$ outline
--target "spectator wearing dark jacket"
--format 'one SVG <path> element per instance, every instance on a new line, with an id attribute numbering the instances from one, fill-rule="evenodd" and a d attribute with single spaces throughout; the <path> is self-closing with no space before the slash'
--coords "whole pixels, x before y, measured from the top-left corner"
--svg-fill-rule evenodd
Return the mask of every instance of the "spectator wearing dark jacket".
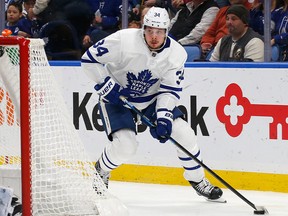
<path id="1" fill-rule="evenodd" d="M 112 1 L 108 0 L 100 0 L 99 3 L 99 8 L 95 13 L 95 17 L 90 26 L 83 39 L 83 43 L 84 47 L 88 48 L 88 47 L 107 36 L 119 30 L 120 19 L 122 14 L 122 0 L 114 0 Z"/>
<path id="2" fill-rule="evenodd" d="M 218 42 L 211 56 L 210 61 L 245 61 L 264 62 L 264 46 L 263 37 L 248 26 L 249 20 L 249 11 L 242 5 L 233 5 L 226 11 L 226 25 L 228 29 L 229 34 L 221 38 Z"/>
<path id="3" fill-rule="evenodd" d="M 213 21 L 217 14 L 219 10 L 217 3 L 213 0 L 192 0 L 185 4 L 184 8 L 180 9 L 175 16 L 171 21 L 170 29 L 169 31 L 169 35 L 183 45 L 187 45 L 199 43 L 202 37 Z"/>

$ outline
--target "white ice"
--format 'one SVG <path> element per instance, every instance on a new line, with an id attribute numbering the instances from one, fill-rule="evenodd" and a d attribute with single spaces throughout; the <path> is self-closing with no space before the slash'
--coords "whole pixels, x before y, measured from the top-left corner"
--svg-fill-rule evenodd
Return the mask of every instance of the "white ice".
<path id="1" fill-rule="evenodd" d="M 154 184 L 132 183 L 114 181 L 110 181 L 109 186 L 110 192 L 120 199 L 129 210 L 129 216 L 245 216 L 254 215 L 254 209 L 228 189 L 224 189 L 224 196 L 228 203 L 222 203 L 208 202 L 196 194 L 192 187 L 186 186 L 162 185 Z M 288 216 L 288 193 L 265 192 L 259 191 L 238 190 L 244 197 L 257 206 L 264 206 L 269 211 L 269 215 L 274 216 Z"/>

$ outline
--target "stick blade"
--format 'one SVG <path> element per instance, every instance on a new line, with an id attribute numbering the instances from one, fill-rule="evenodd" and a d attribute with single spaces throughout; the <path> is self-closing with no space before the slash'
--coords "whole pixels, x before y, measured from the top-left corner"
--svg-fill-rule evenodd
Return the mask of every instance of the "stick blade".
<path id="1" fill-rule="evenodd" d="M 269 214 L 268 210 L 263 206 L 256 206 L 256 210 L 254 210 L 254 214 L 258 215 L 262 215 Z"/>

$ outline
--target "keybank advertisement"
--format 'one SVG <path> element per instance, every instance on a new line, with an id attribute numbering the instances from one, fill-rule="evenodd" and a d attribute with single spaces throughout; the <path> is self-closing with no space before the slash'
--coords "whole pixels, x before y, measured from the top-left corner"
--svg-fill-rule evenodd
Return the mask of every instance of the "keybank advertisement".
<path id="1" fill-rule="evenodd" d="M 184 114 L 185 118 L 196 132 L 204 163 L 213 169 L 288 174 L 288 152 L 288 71 L 284 68 L 207 68 L 185 68 L 185 87 L 179 105 Z M 108 144 L 101 122 L 97 105 L 98 97 L 94 90 L 94 83 L 84 74 L 79 66 L 53 66 L 60 90 L 72 116 L 74 125 L 93 160 L 96 161 L 103 149 Z M 137 164 L 160 166 L 180 167 L 176 154 L 176 146 L 172 143 L 161 144 L 150 136 L 149 129 L 140 125 L 138 139 L 139 146 L 137 154 L 128 163 Z"/>

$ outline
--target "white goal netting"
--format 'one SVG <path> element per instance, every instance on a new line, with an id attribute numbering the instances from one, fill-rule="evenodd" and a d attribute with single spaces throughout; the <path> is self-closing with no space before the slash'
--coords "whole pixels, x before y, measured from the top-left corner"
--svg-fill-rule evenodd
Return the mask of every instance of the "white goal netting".
<path id="1" fill-rule="evenodd" d="M 32 215 L 99 215 L 120 216 L 128 214 L 127 209 L 120 201 L 109 193 L 95 169 L 78 136 L 68 112 L 46 57 L 42 39 L 20 39 L 20 44 L 28 43 L 28 52 L 21 52 L 21 46 L 7 43 L 5 37 L 0 37 L 0 163 L 0 184 L 7 184 L 11 187 L 15 186 L 15 192 L 22 194 L 21 189 L 17 189 L 14 183 L 20 175 L 21 164 L 23 169 L 29 169 L 30 176 L 23 176 L 27 183 L 22 188 L 29 187 L 30 196 L 22 199 L 31 199 L 31 207 L 25 206 L 23 201 L 23 208 L 29 208 Z M 28 77 L 21 76 L 21 85 L 19 79 L 20 69 L 25 71 L 25 64 L 28 60 Z M 21 149 L 29 149 L 28 158 L 21 157 Z M 21 105 L 20 98 L 22 102 L 28 100 L 28 107 Z M 29 143 L 25 142 L 24 137 L 28 137 Z M 28 90 L 25 84 L 26 80 L 28 84 Z M 30 163 L 23 163 L 24 159 Z M 19 111 L 21 106 L 21 115 Z"/>

